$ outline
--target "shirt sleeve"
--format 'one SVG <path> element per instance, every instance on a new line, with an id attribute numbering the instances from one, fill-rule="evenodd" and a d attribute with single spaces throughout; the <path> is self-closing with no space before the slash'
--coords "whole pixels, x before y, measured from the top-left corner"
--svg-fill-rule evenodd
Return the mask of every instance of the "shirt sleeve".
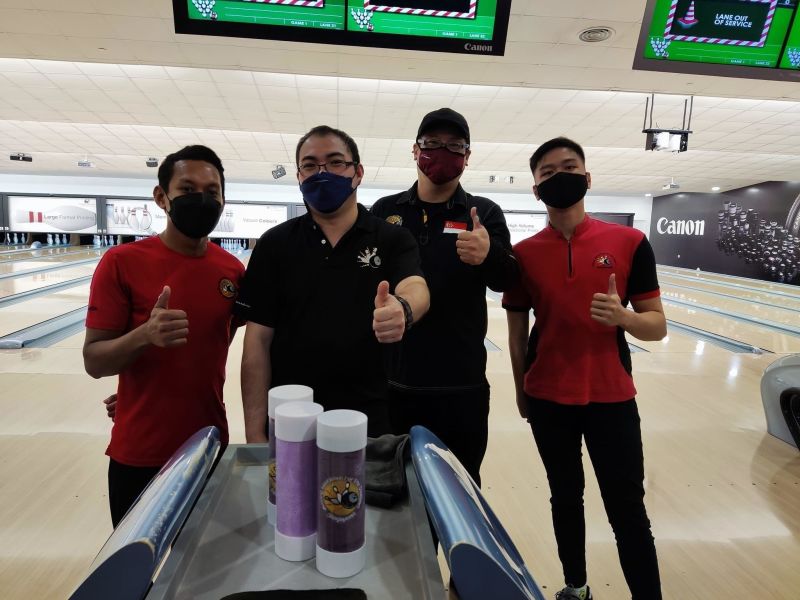
<path id="1" fill-rule="evenodd" d="M 124 331 L 128 326 L 132 310 L 130 296 L 121 276 L 117 254 L 109 250 L 102 258 L 96 268 L 92 278 L 86 320 L 86 328 L 113 331 Z"/>
<path id="2" fill-rule="evenodd" d="M 391 245 L 390 260 L 387 271 L 390 287 L 393 291 L 398 283 L 411 276 L 424 276 L 421 266 L 421 262 L 418 245 L 412 234 L 405 228 L 392 225 L 386 225 L 386 231 Z"/>
<path id="3" fill-rule="evenodd" d="M 628 280 L 627 293 L 629 300 L 636 301 L 644 300 L 660 296 L 660 291 L 657 277 L 656 262 L 652 246 L 644 235 L 633 255 L 630 275 Z"/>
<path id="4" fill-rule="evenodd" d="M 512 286 L 505 290 L 502 299 L 502 306 L 505 310 L 515 312 L 528 312 L 533 306 L 533 304 L 528 289 L 525 287 L 524 278 L 520 275 Z"/>
<path id="5" fill-rule="evenodd" d="M 483 215 L 478 214 L 482 224 L 488 231 L 490 238 L 490 245 L 489 252 L 485 260 L 479 267 L 486 285 L 494 291 L 501 292 L 511 288 L 519 281 L 519 268 L 511 247 L 510 234 L 502 210 L 495 203 L 490 203 L 488 208 Z"/>
<path id="6" fill-rule="evenodd" d="M 270 236 L 267 232 L 256 244 L 245 272 L 240 291 L 235 304 L 234 315 L 237 319 L 254 322 L 267 327 L 274 327 L 278 319 L 278 256 Z"/>

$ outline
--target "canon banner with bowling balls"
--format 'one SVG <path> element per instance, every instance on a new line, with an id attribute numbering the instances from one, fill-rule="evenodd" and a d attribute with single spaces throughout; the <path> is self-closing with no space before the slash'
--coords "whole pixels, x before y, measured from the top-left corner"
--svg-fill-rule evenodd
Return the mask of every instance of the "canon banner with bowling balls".
<path id="1" fill-rule="evenodd" d="M 650 240 L 659 264 L 682 267 L 791 284 L 800 285 L 800 182 L 767 182 L 760 184 L 719 193 L 680 193 L 654 198 L 651 220 Z"/>

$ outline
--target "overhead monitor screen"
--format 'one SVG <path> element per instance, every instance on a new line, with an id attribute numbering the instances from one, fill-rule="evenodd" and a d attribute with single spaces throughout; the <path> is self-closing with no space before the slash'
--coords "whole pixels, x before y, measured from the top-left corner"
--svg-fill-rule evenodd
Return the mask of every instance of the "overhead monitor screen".
<path id="1" fill-rule="evenodd" d="M 504 55 L 511 0 L 173 0 L 176 33 L 271 39 L 331 44 L 489 55 Z"/>
<path id="2" fill-rule="evenodd" d="M 800 16 L 798 12 L 798 0 L 649 0 L 633 68 L 652 70 L 727 76 L 800 81 Z"/>

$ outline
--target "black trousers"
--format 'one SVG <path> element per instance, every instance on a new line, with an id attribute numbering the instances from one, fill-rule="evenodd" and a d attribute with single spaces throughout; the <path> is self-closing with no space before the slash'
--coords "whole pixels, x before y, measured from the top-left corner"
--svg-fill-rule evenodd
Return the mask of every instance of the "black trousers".
<path id="1" fill-rule="evenodd" d="M 596 475 L 607 515 L 615 535 L 622 570 L 634 600 L 660 600 L 662 596 L 655 544 L 644 503 L 644 470 L 640 420 L 635 400 L 616 403 L 594 403 L 584 406 L 570 406 L 529 398 L 528 409 L 529 422 L 548 477 L 551 494 L 552 517 L 557 544 L 566 584 L 579 588 L 587 582 L 585 550 L 585 528 L 583 496 L 585 482 L 582 461 L 582 438 L 584 438 Z"/>
<path id="2" fill-rule="evenodd" d="M 116 528 L 119 523 L 144 489 L 159 471 L 161 467 L 136 467 L 122 464 L 109 458 L 108 480 L 110 509 L 113 528 Z"/>
<path id="3" fill-rule="evenodd" d="M 456 392 L 447 391 L 439 393 L 422 393 L 390 387 L 389 396 L 389 409 L 393 433 L 398 434 L 408 433 L 412 426 L 421 425 L 427 428 L 443 441 L 458 459 L 480 487 L 480 467 L 486 452 L 488 437 L 488 423 L 490 390 L 488 385 L 476 389 Z"/>

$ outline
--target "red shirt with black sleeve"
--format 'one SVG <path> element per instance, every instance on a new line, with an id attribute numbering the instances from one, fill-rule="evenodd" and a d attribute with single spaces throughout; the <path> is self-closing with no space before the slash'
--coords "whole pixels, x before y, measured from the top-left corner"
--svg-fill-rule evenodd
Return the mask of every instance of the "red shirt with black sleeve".
<path id="1" fill-rule="evenodd" d="M 86 324 L 86 328 L 128 332 L 147 322 L 154 306 L 165 285 L 172 289 L 168 308 L 186 311 L 189 324 L 188 344 L 172 348 L 148 347 L 119 376 L 115 420 L 106 454 L 118 462 L 133 466 L 162 466 L 191 435 L 201 428 L 212 425 L 219 428 L 223 445 L 228 443 L 228 430 L 223 399 L 223 389 L 234 301 L 245 269 L 239 260 L 213 243 L 209 243 L 205 255 L 197 257 L 183 255 L 166 247 L 157 235 L 144 240 L 111 248 L 105 254 L 96 269 L 92 280 Z"/>
<path id="2" fill-rule="evenodd" d="M 512 311 L 534 311 L 535 319 L 528 346 L 524 390 L 531 397 L 571 405 L 583 405 L 593 402 L 619 402 L 635 398 L 636 392 L 631 374 L 630 353 L 623 328 L 602 325 L 591 318 L 590 309 L 594 293 L 607 293 L 611 273 L 616 274 L 616 285 L 622 304 L 660 296 L 654 253 L 644 234 L 633 228 L 605 222 L 586 216 L 569 241 L 551 225 L 513 247 L 521 270 L 521 283 L 503 296 L 503 308 Z"/>

